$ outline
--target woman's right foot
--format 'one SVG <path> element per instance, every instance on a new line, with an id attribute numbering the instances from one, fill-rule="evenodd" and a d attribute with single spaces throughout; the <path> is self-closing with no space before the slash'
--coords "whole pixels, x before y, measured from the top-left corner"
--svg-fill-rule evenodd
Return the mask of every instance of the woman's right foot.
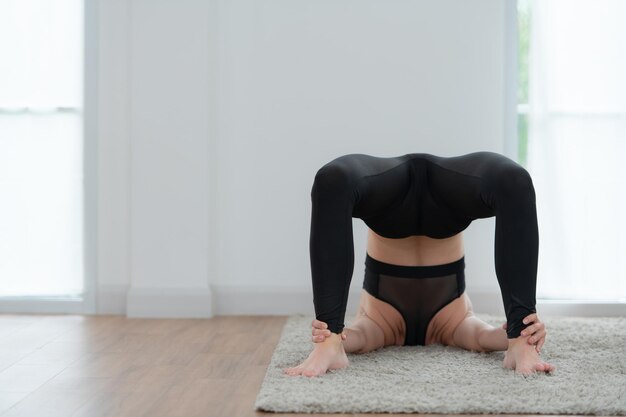
<path id="1" fill-rule="evenodd" d="M 315 343 L 314 349 L 303 363 L 295 367 L 284 369 L 284 373 L 292 376 L 299 375 L 312 377 L 321 375 L 325 373 L 330 369 L 340 369 L 348 366 L 349 362 L 342 343 L 341 335 L 336 333 L 331 333 L 324 342 Z"/>

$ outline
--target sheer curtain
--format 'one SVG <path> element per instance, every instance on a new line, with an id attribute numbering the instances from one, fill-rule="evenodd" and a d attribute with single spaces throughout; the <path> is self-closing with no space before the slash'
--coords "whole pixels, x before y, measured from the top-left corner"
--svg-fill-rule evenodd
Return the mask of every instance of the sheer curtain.
<path id="1" fill-rule="evenodd" d="M 49 296 L 77 295 L 84 291 L 83 256 L 83 22 L 83 0 L 0 0 L 0 297 Z"/>
<path id="2" fill-rule="evenodd" d="M 626 3 L 622 0 L 543 0 L 531 2 L 531 30 L 529 56 L 529 122 L 527 167 L 533 178 L 537 195 L 537 206 L 540 231 L 540 250 L 537 294 L 539 298 L 626 301 L 626 110 Z"/>

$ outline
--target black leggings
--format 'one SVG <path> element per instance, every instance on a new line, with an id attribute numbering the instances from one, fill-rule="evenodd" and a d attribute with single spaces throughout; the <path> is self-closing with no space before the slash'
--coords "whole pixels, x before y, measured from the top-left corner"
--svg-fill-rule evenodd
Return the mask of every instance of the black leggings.
<path id="1" fill-rule="evenodd" d="M 476 152 L 454 157 L 441 157 L 425 153 L 415 153 L 386 158 L 360 154 L 344 155 L 328 163 L 318 170 L 311 190 L 312 206 L 310 241 L 310 254 L 315 314 L 318 320 L 326 322 L 333 333 L 342 333 L 348 294 L 354 266 L 354 250 L 352 230 L 352 217 L 361 218 L 375 233 L 388 238 L 402 238 L 413 235 L 424 235 L 434 238 L 446 238 L 460 233 L 475 219 L 495 216 L 495 269 L 506 313 L 508 338 L 516 338 L 527 325 L 522 323 L 523 318 L 536 311 L 536 278 L 539 241 L 534 188 L 530 175 L 524 168 L 505 156 L 492 152 Z"/>

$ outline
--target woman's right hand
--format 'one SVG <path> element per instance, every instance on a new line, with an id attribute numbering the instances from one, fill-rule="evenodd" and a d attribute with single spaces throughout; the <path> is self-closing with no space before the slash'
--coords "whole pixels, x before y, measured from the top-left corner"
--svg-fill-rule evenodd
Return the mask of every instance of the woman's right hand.
<path id="1" fill-rule="evenodd" d="M 315 343 L 323 342 L 329 335 L 330 337 L 331 332 L 328 328 L 327 323 L 314 319 L 312 322 L 312 341 Z M 342 340 L 346 340 L 346 334 L 342 331 L 341 336 Z"/>

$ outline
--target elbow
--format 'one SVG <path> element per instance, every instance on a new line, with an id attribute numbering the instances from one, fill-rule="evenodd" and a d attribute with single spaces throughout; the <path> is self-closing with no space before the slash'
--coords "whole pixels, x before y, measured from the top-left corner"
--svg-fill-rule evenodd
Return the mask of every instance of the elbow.
<path id="1" fill-rule="evenodd" d="M 345 167 L 339 164 L 330 162 L 318 170 L 315 176 L 311 191 L 311 197 L 314 201 L 316 200 L 330 198 L 336 198 L 350 195 L 351 179 L 350 171 Z"/>

